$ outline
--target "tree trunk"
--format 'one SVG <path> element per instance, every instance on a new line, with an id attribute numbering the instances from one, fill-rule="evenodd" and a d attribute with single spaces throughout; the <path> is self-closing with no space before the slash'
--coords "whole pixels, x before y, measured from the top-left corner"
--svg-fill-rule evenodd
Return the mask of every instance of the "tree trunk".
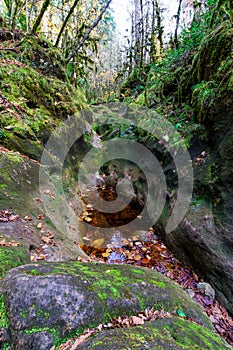
<path id="1" fill-rule="evenodd" d="M 156 51 L 156 46 L 155 44 L 156 38 L 155 31 L 156 33 L 155 16 L 155 11 L 156 13 L 155 6 L 155 2 L 156 1 L 152 0 L 152 16 L 151 33 L 151 40 L 150 57 L 150 61 L 153 61 L 155 57 Z"/>
<path id="2" fill-rule="evenodd" d="M 140 17 L 141 15 L 140 24 L 140 34 L 141 38 L 140 47 L 140 68 L 144 67 L 143 66 L 144 51 L 145 47 L 145 40 L 144 23 L 144 15 L 143 2 L 144 1 L 140 0 Z"/>
<path id="3" fill-rule="evenodd" d="M 32 29 L 31 34 L 35 34 L 41 22 L 45 12 L 46 12 L 47 9 L 50 4 L 50 1 L 52 0 L 44 0 L 41 10 L 37 18 L 36 19 Z"/>
<path id="4" fill-rule="evenodd" d="M 135 65 L 136 67 L 140 65 L 140 54 L 141 32 L 141 24 L 140 26 L 141 19 L 141 15 L 140 0 L 134 0 L 134 8 L 135 12 L 134 17 L 134 25 L 135 43 L 135 48 L 134 57 Z"/>
<path id="5" fill-rule="evenodd" d="M 180 16 L 181 10 L 182 0 L 179 0 L 179 4 L 177 13 L 176 18 L 176 26 L 174 36 L 174 47 L 177 48 L 178 48 L 178 29 L 180 20 Z"/>
<path id="6" fill-rule="evenodd" d="M 149 45 L 148 37 L 149 39 L 151 34 L 150 29 L 149 19 L 150 9 L 150 4 L 148 0 L 146 4 L 147 7 L 145 19 L 144 37 L 144 49 L 143 58 L 144 62 L 147 63 L 148 59 Z"/>
<path id="7" fill-rule="evenodd" d="M 79 0 L 75 0 L 71 8 L 70 9 L 70 10 L 63 23 L 57 38 L 55 44 L 55 46 L 58 46 L 61 36 L 66 26 L 69 19 L 73 13 L 75 8 L 76 7 L 78 2 L 79 2 Z"/>
<path id="8" fill-rule="evenodd" d="M 163 36 L 162 38 L 163 32 L 162 19 L 161 15 L 161 11 L 157 0 L 155 0 L 155 10 L 157 22 L 158 39 L 158 40 L 160 44 L 160 54 L 163 50 Z"/>

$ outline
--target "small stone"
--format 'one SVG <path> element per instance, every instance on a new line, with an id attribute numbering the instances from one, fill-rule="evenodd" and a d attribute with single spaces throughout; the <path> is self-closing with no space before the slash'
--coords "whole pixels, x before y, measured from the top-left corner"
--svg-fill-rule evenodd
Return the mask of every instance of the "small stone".
<path id="1" fill-rule="evenodd" d="M 14 129 L 15 128 L 11 125 L 7 125 L 9 126 L 4 127 L 4 129 L 9 131 Z"/>
<path id="2" fill-rule="evenodd" d="M 198 283 L 197 286 L 198 289 L 204 290 L 206 296 L 213 300 L 215 299 L 215 291 L 209 283 L 203 282 L 202 283 Z"/>
<path id="3" fill-rule="evenodd" d="M 195 296 L 195 292 L 191 289 L 187 289 L 184 291 L 186 291 L 188 295 L 192 298 Z"/>

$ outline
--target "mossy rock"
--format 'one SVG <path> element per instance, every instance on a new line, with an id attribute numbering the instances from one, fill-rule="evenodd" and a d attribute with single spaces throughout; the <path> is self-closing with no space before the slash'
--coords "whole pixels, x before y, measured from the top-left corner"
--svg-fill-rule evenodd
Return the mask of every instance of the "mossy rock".
<path id="1" fill-rule="evenodd" d="M 165 232 L 166 223 L 167 217 L 161 219 L 156 225 L 162 237 L 170 249 L 182 260 L 189 264 L 205 281 L 209 282 L 214 289 L 218 299 L 232 314 L 233 311 L 232 293 L 233 275 L 232 242 L 233 238 L 232 231 L 232 224 L 228 226 L 226 224 L 219 227 L 216 220 L 219 220 L 219 214 L 214 213 L 210 205 L 210 203 L 206 202 L 204 197 L 194 198 L 189 210 L 180 224 L 174 231 L 169 233 Z M 226 206 L 225 210 L 232 210 L 232 201 L 226 193 Z M 232 180 L 232 169 L 231 171 L 231 182 Z M 218 198 L 215 199 L 217 204 Z"/>
<path id="2" fill-rule="evenodd" d="M 149 322 L 144 325 L 125 329 L 115 329 L 106 331 L 98 334 L 86 341 L 82 345 L 78 346 L 80 350 L 123 350 L 127 349 L 129 350 L 154 349 L 158 350 L 169 349 L 173 349 L 178 350 L 183 349 L 192 350 L 190 349 L 209 350 L 215 349 L 216 350 L 231 349 L 231 346 L 226 343 L 220 336 L 212 332 L 201 326 L 177 317 L 171 317 L 163 319 L 159 319 L 155 321 Z"/>
<path id="3" fill-rule="evenodd" d="M 211 322 L 198 305 L 176 284 L 156 271 L 125 265 L 114 265 L 71 262 L 69 263 L 46 263 L 25 265 L 11 270 L 1 282 L 1 291 L 4 296 L 5 304 L 10 326 L 5 329 L 7 335 L 10 331 L 12 345 L 25 338 L 25 334 L 31 334 L 30 339 L 40 339 L 40 332 L 44 338 L 45 331 L 49 334 L 58 334 L 52 340 L 56 343 L 61 342 L 64 337 L 71 337 L 74 333 L 79 334 L 86 328 L 96 326 L 104 322 L 108 322 L 109 318 L 134 314 L 148 307 L 171 312 L 182 311 L 187 317 L 191 317 L 212 332 L 213 328 Z M 23 349 L 31 349 L 26 340 Z M 43 348 L 39 346 L 38 350 Z M 50 347 L 42 347 L 46 349 Z"/>
<path id="4" fill-rule="evenodd" d="M 23 157 L 20 153 L 11 151 L 12 152 L 8 152 L 0 153 L 0 163 L 1 167 L 0 182 L 0 209 L 9 209 L 14 210 L 18 213 L 23 213 L 27 215 L 29 210 L 33 210 L 33 201 L 35 206 L 34 196 L 38 196 L 38 186 L 39 178 L 38 180 L 39 165 L 26 157 Z"/>
<path id="5" fill-rule="evenodd" d="M 30 258 L 29 251 L 23 244 L 17 241 L 13 241 L 9 239 L 9 236 L 5 236 L 5 235 L 0 233 L 0 241 L 10 242 L 10 244 L 18 244 L 17 246 L 12 245 L 8 246 L 0 246 L 0 278 L 9 270 L 15 267 L 22 265 L 24 265 L 30 262 Z"/>
<path id="6" fill-rule="evenodd" d="M 66 65 L 59 50 L 54 48 L 51 43 L 40 37 L 30 37 L 26 36 L 18 43 L 19 47 L 19 52 L 0 51 L 0 85 L 1 97 L 3 101 L 0 108 L 1 113 L 0 130 L 0 142 L 9 149 L 18 151 L 34 159 L 39 160 L 43 151 L 43 147 L 56 126 L 60 125 L 62 121 L 73 115 L 87 106 L 86 102 L 85 93 L 78 87 L 75 88 L 66 77 Z"/>
<path id="7" fill-rule="evenodd" d="M 65 59 L 59 49 L 53 46 L 53 44 L 42 35 L 27 35 L 22 38 L 18 45 L 20 47 L 21 55 L 21 61 L 39 70 L 44 74 L 48 76 L 52 76 L 65 81 L 66 79 L 66 64 Z"/>

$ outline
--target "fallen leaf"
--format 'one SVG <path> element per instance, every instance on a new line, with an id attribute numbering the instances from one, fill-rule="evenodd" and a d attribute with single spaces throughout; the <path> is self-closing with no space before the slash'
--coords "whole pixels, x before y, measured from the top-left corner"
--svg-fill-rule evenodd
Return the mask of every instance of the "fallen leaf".
<path id="1" fill-rule="evenodd" d="M 50 238 L 46 236 L 42 236 L 41 240 L 45 243 L 48 244 L 50 243 L 51 239 Z"/>
<path id="2" fill-rule="evenodd" d="M 9 221 L 17 221 L 15 220 L 19 219 L 19 215 L 10 215 L 9 217 Z"/>
<path id="3" fill-rule="evenodd" d="M 44 219 L 44 215 L 43 214 L 39 214 L 37 217 L 37 219 L 42 220 Z"/>
<path id="4" fill-rule="evenodd" d="M 180 317 L 186 317 L 185 313 L 181 310 L 177 310 L 177 315 Z"/>
<path id="5" fill-rule="evenodd" d="M 143 319 L 141 317 L 135 316 L 131 316 L 130 319 L 130 323 L 133 325 L 143 325 L 145 323 Z"/>
<path id="6" fill-rule="evenodd" d="M 27 216 L 26 217 L 25 215 L 24 220 L 29 221 L 33 220 L 32 219 L 31 217 Z"/>
<path id="7" fill-rule="evenodd" d="M 102 238 L 98 239 L 97 239 L 92 242 L 93 247 L 97 248 L 101 247 L 104 242 L 104 239 Z"/>
<path id="8" fill-rule="evenodd" d="M 137 261 L 141 260 L 141 256 L 140 255 L 136 255 L 135 254 L 134 259 Z"/>
<path id="9" fill-rule="evenodd" d="M 109 257 L 110 253 L 108 252 L 104 252 L 106 253 L 102 253 L 102 256 L 106 258 Z"/>
<path id="10" fill-rule="evenodd" d="M 92 220 L 92 218 L 88 217 L 86 217 L 85 216 L 84 221 L 89 222 L 93 221 Z"/>

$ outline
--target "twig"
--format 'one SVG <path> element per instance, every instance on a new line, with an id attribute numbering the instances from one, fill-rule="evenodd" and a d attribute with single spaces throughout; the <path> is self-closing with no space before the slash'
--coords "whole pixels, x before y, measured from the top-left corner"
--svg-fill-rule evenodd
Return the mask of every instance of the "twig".
<path id="1" fill-rule="evenodd" d="M 70 349 L 71 350 L 76 350 L 79 345 L 80 345 L 87 339 L 96 333 L 96 330 L 91 330 L 91 331 L 84 335 L 81 335 L 75 342 Z"/>
<path id="2" fill-rule="evenodd" d="M 20 47 L 14 48 L 13 48 L 5 47 L 7 48 L 1 47 L 0 48 L 1 51 L 6 50 L 16 52 L 20 49 Z"/>
<path id="3" fill-rule="evenodd" d="M 102 8 L 98 17 L 93 23 L 87 30 L 79 44 L 78 44 L 74 50 L 69 56 L 66 60 L 66 63 L 68 63 L 76 54 L 84 44 L 89 37 L 89 36 L 92 31 L 98 24 L 101 20 L 105 12 L 109 6 L 112 0 L 108 0 L 107 2 Z"/>

